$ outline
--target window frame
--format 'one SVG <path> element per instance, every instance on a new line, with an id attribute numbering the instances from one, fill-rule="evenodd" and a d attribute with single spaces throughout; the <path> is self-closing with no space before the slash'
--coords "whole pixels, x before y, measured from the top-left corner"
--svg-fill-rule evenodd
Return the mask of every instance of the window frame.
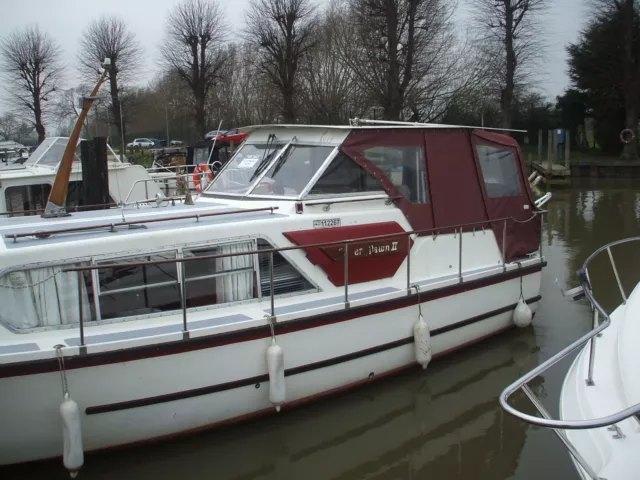
<path id="1" fill-rule="evenodd" d="M 527 194 L 526 187 L 522 182 L 521 176 L 519 155 L 516 149 L 509 146 L 498 144 L 498 145 L 481 142 L 474 142 L 474 153 L 476 157 L 481 180 L 482 180 L 482 187 L 485 193 L 487 199 L 506 199 L 519 197 Z M 512 166 L 514 167 L 515 177 L 517 181 L 517 192 L 506 195 L 492 195 L 487 186 L 487 182 L 485 177 L 485 173 L 482 162 L 482 158 L 479 148 L 490 148 L 498 151 L 502 153 L 509 153 L 513 159 Z M 500 168 L 502 174 L 502 165 Z"/>
<path id="2" fill-rule="evenodd" d="M 183 249 L 194 249 L 212 247 L 219 247 L 241 243 L 252 242 L 257 246 L 258 239 L 262 239 L 273 248 L 274 242 L 265 234 L 227 239 L 218 243 L 199 243 L 175 245 L 149 250 L 139 250 L 125 251 L 114 254 L 108 254 L 71 258 L 55 261 L 38 262 L 14 266 L 4 269 L 0 269 L 0 278 L 12 272 L 47 267 L 58 267 L 63 268 L 69 265 L 84 263 L 96 267 L 100 262 L 139 257 L 175 251 L 177 260 L 182 258 Z M 89 292 L 93 297 L 93 308 L 95 315 L 95 320 L 83 323 L 91 325 L 103 325 L 176 315 L 180 315 L 181 309 L 127 316 L 121 316 L 107 319 L 103 319 L 99 303 L 99 270 L 95 269 L 91 271 Z M 191 307 L 187 307 L 187 312 L 195 312 L 220 309 L 232 306 L 261 302 L 270 299 L 270 296 L 264 296 L 261 288 L 259 258 L 260 253 L 252 253 L 254 275 L 257 280 L 256 296 L 250 299 Z M 286 298 L 322 292 L 321 288 L 298 264 L 287 252 L 281 252 L 282 257 L 303 277 L 312 285 L 311 289 L 274 295 L 275 299 Z M 20 329 L 15 328 L 1 318 L 0 323 L 13 333 L 24 334 L 37 332 L 75 329 L 79 328 L 79 323 L 73 323 L 47 326 L 42 326 Z M 181 267 L 177 263 L 178 285 L 181 286 L 183 270 Z M 184 293 L 180 291 L 181 301 Z"/>

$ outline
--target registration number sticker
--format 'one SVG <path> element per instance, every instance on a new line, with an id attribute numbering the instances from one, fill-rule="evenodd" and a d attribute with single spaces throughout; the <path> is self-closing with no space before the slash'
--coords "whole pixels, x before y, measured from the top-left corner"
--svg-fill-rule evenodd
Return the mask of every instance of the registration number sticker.
<path id="1" fill-rule="evenodd" d="M 332 219 L 314 220 L 313 225 L 314 228 L 316 228 L 337 227 L 341 225 L 341 221 L 340 218 L 336 218 Z"/>

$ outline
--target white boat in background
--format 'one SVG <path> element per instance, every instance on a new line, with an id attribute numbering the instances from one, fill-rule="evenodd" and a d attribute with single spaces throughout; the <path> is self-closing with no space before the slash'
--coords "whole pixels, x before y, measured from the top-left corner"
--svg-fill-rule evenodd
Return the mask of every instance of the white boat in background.
<path id="1" fill-rule="evenodd" d="M 47 137 L 23 164 L 10 165 L 0 170 L 0 211 L 13 216 L 37 213 L 44 208 L 55 179 L 64 151 L 69 139 L 65 137 Z M 109 178 L 109 192 L 113 204 L 141 202 L 153 198 L 159 193 L 164 193 L 142 166 L 134 165 L 121 161 L 108 144 L 107 155 Z M 79 200 L 82 183 L 82 169 L 79 156 L 79 140 L 69 181 L 69 190 L 67 198 L 67 207 L 71 209 L 79 205 Z"/>
<path id="2" fill-rule="evenodd" d="M 640 364 L 640 351 L 638 344 L 640 333 L 640 282 L 629 295 L 623 287 L 613 256 L 616 247 L 624 244 L 635 247 L 636 256 L 640 245 L 640 236 L 608 243 L 590 255 L 579 272 L 581 286 L 564 293 L 575 298 L 586 296 L 592 305 L 594 314 L 592 330 L 505 389 L 500 398 L 501 404 L 506 411 L 529 423 L 553 429 L 570 453 L 581 478 L 591 480 L 634 480 L 640 478 L 640 461 L 637 456 L 640 446 L 640 382 L 637 369 Z M 552 419 L 540 401 L 526 384 L 571 353 L 579 350 L 565 377 L 560 396 L 560 420 Z M 588 269 L 593 260 L 606 253 L 623 302 L 609 315 L 593 295 Z M 526 414 L 508 405 L 509 397 L 522 388 L 543 418 Z"/>
<path id="3" fill-rule="evenodd" d="M 541 214 L 529 187 L 519 147 L 512 138 L 478 129 L 413 124 L 404 126 L 304 126 L 278 125 L 250 127 L 247 139 L 193 205 L 158 201 L 154 206 L 83 212 L 53 218 L 27 217 L 0 220 L 0 442 L 0 465 L 61 456 L 73 472 L 82 465 L 82 452 L 160 439 L 232 422 L 303 403 L 421 364 L 514 326 L 529 326 L 540 297 L 540 277 L 545 262 L 541 250 Z M 60 428 L 60 409 L 66 429 Z"/>

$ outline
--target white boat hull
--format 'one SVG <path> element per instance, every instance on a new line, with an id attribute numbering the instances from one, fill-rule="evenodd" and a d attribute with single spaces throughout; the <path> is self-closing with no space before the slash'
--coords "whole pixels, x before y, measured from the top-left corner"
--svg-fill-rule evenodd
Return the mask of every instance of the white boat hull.
<path id="1" fill-rule="evenodd" d="M 636 287 L 626 304 L 618 307 L 611 315 L 611 325 L 593 339 L 596 345 L 593 374 L 594 385 L 587 385 L 590 353 L 590 343 L 586 344 L 574 360 L 564 380 L 560 398 L 560 417 L 565 420 L 586 420 L 608 416 L 640 402 L 638 396 L 636 341 L 640 332 L 637 321 L 640 310 L 640 287 Z M 637 453 L 640 446 L 640 421 L 632 417 L 616 424 L 617 430 L 613 427 L 581 430 L 567 430 L 566 435 L 579 453 L 599 477 L 609 480 L 630 480 L 640 478 L 640 464 L 637 460 Z M 587 472 L 571 457 L 581 478 L 591 479 Z"/>
<path id="2" fill-rule="evenodd" d="M 104 360 L 117 349 L 105 344 L 104 353 L 91 353 L 86 360 L 96 365 L 74 368 L 75 357 L 67 359 L 68 390 L 80 407 L 85 452 L 168 437 L 276 410 L 268 401 L 269 387 L 265 354 L 271 340 L 260 333 L 257 338 L 235 341 L 230 337 L 214 346 L 207 346 L 207 332 L 200 334 L 196 331 L 183 352 L 149 353 L 150 346 L 127 349 L 125 361 Z M 286 373 L 286 400 L 284 408 L 366 382 L 415 364 L 412 329 L 418 314 L 417 305 L 396 308 L 370 304 L 373 313 L 304 328 L 297 327 L 277 335 L 277 342 L 283 348 Z M 0 464 L 10 464 L 60 456 L 62 452 L 62 433 L 58 409 L 62 397 L 60 373 L 56 370 L 40 373 L 29 373 L 29 368 L 38 370 L 37 366 L 24 365 L 25 371 L 18 374 L 19 366 L 14 364 L 13 376 L 0 373 L 0 426 Z M 434 355 L 438 356 L 501 331 L 512 326 L 512 312 L 521 280 L 517 277 L 423 302 L 423 312 L 432 332 L 431 347 Z M 540 270 L 524 276 L 524 294 L 534 312 L 539 296 Z"/>

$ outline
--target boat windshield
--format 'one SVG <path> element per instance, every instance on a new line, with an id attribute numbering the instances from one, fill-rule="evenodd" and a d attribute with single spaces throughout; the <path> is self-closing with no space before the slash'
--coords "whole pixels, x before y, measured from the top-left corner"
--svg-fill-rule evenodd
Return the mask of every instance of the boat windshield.
<path id="1" fill-rule="evenodd" d="M 289 145 L 287 148 L 282 145 L 270 145 L 264 144 L 245 144 L 236 154 L 227 166 L 216 178 L 207 190 L 208 193 L 235 194 L 275 195 L 280 196 L 296 196 L 301 193 L 333 150 L 332 146 Z M 260 179 L 259 183 L 254 186 L 256 179 Z M 287 149 L 280 154 L 283 148 Z"/>
<path id="2" fill-rule="evenodd" d="M 260 195 L 298 196 L 308 184 L 327 158 L 335 148 L 330 146 L 290 145 L 273 164 L 266 174 L 250 193 Z"/>
<path id="3" fill-rule="evenodd" d="M 265 144 L 244 144 L 236 153 L 233 158 L 220 174 L 215 178 L 207 190 L 208 193 L 217 193 L 244 194 L 248 193 L 251 185 L 265 170 L 283 147 L 283 145 Z"/>

